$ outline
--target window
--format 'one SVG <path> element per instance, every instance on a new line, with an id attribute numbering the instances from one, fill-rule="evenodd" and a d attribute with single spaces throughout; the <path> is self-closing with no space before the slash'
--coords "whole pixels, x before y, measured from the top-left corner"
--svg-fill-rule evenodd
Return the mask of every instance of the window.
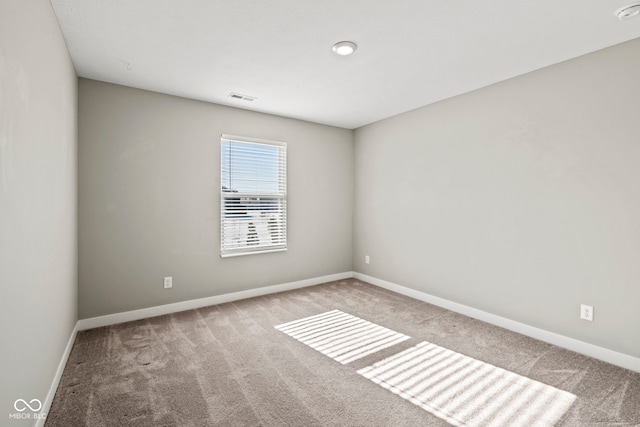
<path id="1" fill-rule="evenodd" d="M 261 140 L 250 138 L 227 135 L 222 135 L 221 142 L 221 256 L 224 257 L 264 252 L 287 250 L 287 225 L 286 158 L 286 143 Z"/>

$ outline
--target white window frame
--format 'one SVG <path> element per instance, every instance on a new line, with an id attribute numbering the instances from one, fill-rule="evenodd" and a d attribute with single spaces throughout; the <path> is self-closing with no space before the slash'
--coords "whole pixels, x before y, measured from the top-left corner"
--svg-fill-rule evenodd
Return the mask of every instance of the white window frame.
<path id="1" fill-rule="evenodd" d="M 287 251 L 287 146 L 285 142 L 222 134 L 220 145 L 221 158 L 220 163 L 221 180 L 220 187 L 220 254 L 223 258 L 236 256 Z M 264 147 L 275 147 L 277 151 L 277 171 L 276 182 L 271 180 L 269 185 L 263 185 L 266 181 L 261 181 L 257 175 L 260 167 L 273 167 L 273 159 L 263 160 Z M 255 188 L 251 191 L 234 189 L 233 181 L 240 183 L 255 182 Z M 255 177 L 248 178 L 249 173 L 255 173 Z M 229 148 L 225 154 L 225 143 Z M 225 183 L 230 187 L 225 189 Z"/>

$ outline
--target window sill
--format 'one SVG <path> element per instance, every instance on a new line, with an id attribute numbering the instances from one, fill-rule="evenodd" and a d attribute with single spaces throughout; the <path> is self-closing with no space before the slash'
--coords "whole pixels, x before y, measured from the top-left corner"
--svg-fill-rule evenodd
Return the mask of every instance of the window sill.
<path id="1" fill-rule="evenodd" d="M 270 249 L 258 251 L 254 251 L 242 252 L 233 253 L 221 254 L 221 258 L 227 258 L 243 256 L 270 253 L 281 252 L 285 252 L 289 249 L 285 248 L 279 248 L 277 249 Z"/>

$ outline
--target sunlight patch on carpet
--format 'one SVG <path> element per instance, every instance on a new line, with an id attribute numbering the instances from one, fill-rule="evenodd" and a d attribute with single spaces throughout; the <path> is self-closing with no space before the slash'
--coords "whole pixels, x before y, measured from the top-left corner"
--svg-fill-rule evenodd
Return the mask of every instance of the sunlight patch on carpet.
<path id="1" fill-rule="evenodd" d="M 301 342 L 341 363 L 346 364 L 409 339 L 410 337 L 340 311 L 332 309 L 332 311 L 275 326 L 275 328 Z"/>
<path id="2" fill-rule="evenodd" d="M 576 398 L 573 394 L 427 342 L 422 342 L 415 346 L 358 371 L 363 376 L 455 426 L 554 426 L 571 406 Z"/>

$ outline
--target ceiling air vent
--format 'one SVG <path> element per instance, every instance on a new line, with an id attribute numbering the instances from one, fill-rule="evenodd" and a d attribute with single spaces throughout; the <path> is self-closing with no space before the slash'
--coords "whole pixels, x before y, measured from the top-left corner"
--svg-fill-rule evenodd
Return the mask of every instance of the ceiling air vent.
<path id="1" fill-rule="evenodd" d="M 229 97 L 233 99 L 247 101 L 251 102 L 257 99 L 257 98 L 232 92 L 232 93 L 229 94 Z"/>

